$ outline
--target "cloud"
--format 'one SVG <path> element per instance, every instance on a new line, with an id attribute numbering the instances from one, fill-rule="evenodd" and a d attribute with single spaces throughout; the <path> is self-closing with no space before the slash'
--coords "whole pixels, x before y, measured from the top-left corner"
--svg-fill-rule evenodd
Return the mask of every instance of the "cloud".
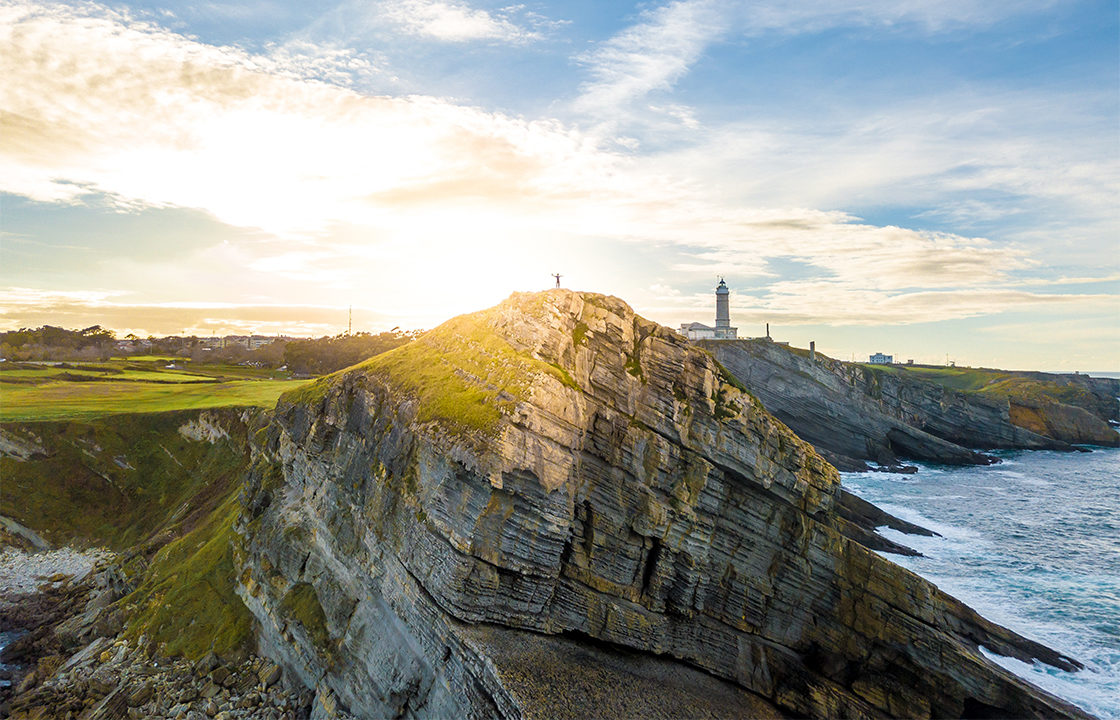
<path id="1" fill-rule="evenodd" d="M 963 231 L 1000 227 L 1003 241 L 1018 239 L 1021 247 L 1042 247 L 1066 240 L 1103 242 L 1114 235 L 1120 215 L 1115 200 L 1120 189 L 1120 165 L 1117 161 L 1112 114 L 1095 94 L 1071 91 L 1022 91 L 947 93 L 915 100 L 883 99 L 874 108 L 863 104 L 836 111 L 827 117 L 788 114 L 779 122 L 765 117 L 689 132 L 689 142 L 638 160 L 653 173 L 684 167 L 706 182 L 710 197 L 723 197 L 727 203 L 743 198 L 762 205 L 804 204 L 813 207 L 908 208 L 911 220 L 922 224 L 932 220 Z"/>
<path id="2" fill-rule="evenodd" d="M 583 86 L 581 95 L 574 104 L 576 111 L 595 114 L 623 109 L 629 104 L 653 91 L 668 89 L 688 71 L 712 40 L 725 31 L 718 3 L 707 0 L 679 0 L 644 13 L 640 22 L 626 29 L 578 59 L 587 66 L 592 79 Z"/>
<path id="3" fill-rule="evenodd" d="M 410 192 L 453 197 L 481 173 L 489 183 L 488 195 L 496 198 L 562 192 L 570 180 L 589 178 L 602 158 L 590 153 L 580 137 L 549 122 L 526 122 L 431 98 L 370 97 L 302 77 L 310 54 L 250 56 L 237 49 L 209 46 L 112 13 L 83 13 L 64 6 L 17 4 L 0 10 L 0 72 L 6 79 L 0 91 L 4 142 L 0 157 L 0 190 L 48 202 L 73 201 L 90 192 L 104 193 L 127 205 L 203 207 L 224 222 L 284 234 L 317 232 L 335 222 L 371 222 L 384 211 L 379 195 Z"/>
<path id="4" fill-rule="evenodd" d="M 783 312 L 790 322 L 914 322 L 917 318 L 960 317 L 1073 299 L 1023 291 L 1016 283 L 1036 263 L 1026 248 L 958 235 L 871 224 L 845 212 L 815 210 L 862 193 L 905 194 L 892 185 L 920 188 L 932 178 L 969 193 L 982 185 L 1102 204 L 1112 176 L 1077 163 L 1062 183 L 1046 176 L 1047 164 L 1013 173 L 1030 156 L 1027 130 L 1009 133 L 1005 115 L 935 113 L 923 120 L 919 106 L 893 116 L 839 124 L 848 141 L 834 149 L 827 134 L 814 136 L 807 125 L 740 124 L 713 131 L 697 127 L 687 107 L 663 102 L 661 113 L 678 116 L 701 140 L 690 149 L 641 157 L 606 151 L 593 135 L 552 120 L 527 120 L 434 98 L 370 96 L 344 86 L 351 60 L 375 73 L 377 64 L 336 48 L 290 44 L 256 56 L 235 48 L 211 46 L 99 6 L 12 3 L 0 7 L 0 123 L 0 190 L 47 203 L 79 203 L 110 198 L 122 212 L 143 212 L 151 208 L 196 208 L 231 226 L 263 229 L 271 238 L 250 243 L 212 243 L 164 263 L 129 256 L 97 259 L 131 287 L 146 286 L 170 303 L 71 300 L 41 303 L 62 313 L 107 313 L 100 324 L 129 326 L 126 312 L 183 313 L 183 327 L 273 306 L 261 297 L 314 297 L 316 302 L 279 305 L 314 321 L 357 296 L 356 305 L 391 308 L 392 324 L 412 326 L 491 303 L 555 271 L 596 282 L 610 293 L 635 288 L 635 303 L 672 315 L 701 306 L 695 290 L 720 271 L 758 285 L 745 311 Z M 597 57 L 604 99 L 625 103 L 679 80 L 718 24 L 708 4 L 681 2 L 648 12 L 644 28 Z M 167 289 L 215 298 L 208 311 L 172 302 Z M 989 131 L 949 152 L 937 144 L 987 122 Z M 1089 162 L 1094 144 L 1087 142 L 1054 152 L 1059 161 L 1075 156 Z M 5 324 L 31 322 L 30 305 L 8 298 L 19 313 L 0 316 Z M 650 288 L 649 277 L 672 277 L 680 296 Z M 986 142 L 1015 162 L 979 162 Z M 278 322 L 279 313 L 255 311 L 246 322 Z M 782 262 L 803 269 L 797 282 L 782 274 Z"/>
<path id="5" fill-rule="evenodd" d="M 46 324 L 72 328 L 79 328 L 99 324 L 122 336 L 131 332 L 140 336 L 177 334 L 202 336 L 251 333 L 269 335 L 286 334 L 306 336 L 334 335 L 346 328 L 349 308 L 300 304 L 208 303 L 204 302 L 170 303 L 128 302 L 125 293 L 118 291 L 44 291 L 16 287 L 0 288 L 0 328 L 36 327 Z M 383 330 L 395 325 L 387 315 L 358 306 L 352 310 L 356 328 L 362 330 Z"/>
<path id="6" fill-rule="evenodd" d="M 399 25 L 406 32 L 446 42 L 461 42 L 475 40 L 486 40 L 512 42 L 522 42 L 540 37 L 538 33 L 519 26 L 509 18 L 509 11 L 495 15 L 454 0 L 445 1 L 435 0 L 399 0 L 385 4 L 384 17 Z"/>
<path id="7" fill-rule="evenodd" d="M 648 104 L 647 96 L 669 90 L 691 70 L 713 44 L 739 38 L 753 39 L 766 36 L 811 34 L 838 27 L 873 29 L 926 35 L 988 27 L 1008 17 L 1035 12 L 1054 5 L 1054 0 L 995 0 L 981 4 L 970 0 L 950 0 L 932 3 L 919 0 L 743 0 L 724 3 L 711 0 L 676 0 L 642 12 L 636 22 L 591 50 L 579 54 L 575 59 L 586 67 L 590 78 L 581 86 L 581 93 L 573 102 L 574 111 L 600 119 L 606 126 L 599 129 L 612 133 L 620 123 L 656 124 L 665 119 L 675 119 L 683 126 L 693 130 L 697 124 L 691 110 L 678 104 Z"/>
<path id="8" fill-rule="evenodd" d="M 813 281 L 809 282 L 779 282 L 770 286 L 767 296 L 758 304 L 736 307 L 737 315 L 747 318 L 778 318 L 787 324 L 871 325 L 905 325 L 993 315 L 1015 310 L 1036 310 L 1050 306 L 1065 306 L 1082 310 L 1101 311 L 1115 305 L 1115 296 L 1100 294 L 1058 294 L 1038 293 L 1006 288 L 958 288 L 939 291 L 905 291 L 887 294 L 841 281 Z"/>
<path id="9" fill-rule="evenodd" d="M 378 37 L 384 42 L 392 42 L 404 37 L 440 43 L 457 44 L 472 42 L 508 45 L 521 45 L 540 40 L 566 22 L 552 20 L 529 10 L 523 5 L 512 5 L 493 11 L 478 8 L 460 0 L 347 0 L 325 12 L 299 34 L 302 39 L 341 41 L 353 46 L 368 45 L 371 37 Z"/>

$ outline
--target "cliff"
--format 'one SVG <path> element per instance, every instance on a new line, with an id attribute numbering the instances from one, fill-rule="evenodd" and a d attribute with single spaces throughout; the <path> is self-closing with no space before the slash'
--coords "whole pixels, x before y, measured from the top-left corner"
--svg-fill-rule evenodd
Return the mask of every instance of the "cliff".
<path id="1" fill-rule="evenodd" d="M 413 342 L 281 399 L 272 424 L 257 436 L 234 545 L 239 594 L 258 622 L 260 649 L 316 693 L 315 717 L 527 717 L 581 715 L 694 714 L 695 708 L 726 716 L 905 717 L 1084 717 L 1077 709 L 1035 688 L 982 657 L 977 647 L 1074 671 L 1077 662 L 983 619 L 959 602 L 844 535 L 875 510 L 845 502 L 836 471 L 705 352 L 635 313 L 617 298 L 557 290 L 513 297 L 491 310 L 454 319 Z M 1026 432 L 1001 423 L 992 432 Z"/>
<path id="2" fill-rule="evenodd" d="M 1105 387 L 1088 390 L 1088 384 L 1063 389 L 1055 382 L 1029 378 L 981 377 L 976 390 L 950 388 L 939 374 L 923 374 L 897 367 L 881 368 L 843 362 L 818 354 L 812 362 L 807 352 L 761 339 L 699 343 L 762 400 L 766 408 L 841 469 L 864 469 L 864 460 L 892 466 L 902 458 L 950 464 L 986 464 L 993 460 L 976 450 L 1008 448 L 1070 450 L 1070 443 L 1119 444 L 1120 436 L 1108 426 L 1107 419 L 1092 412 L 1115 412 L 1115 398 L 1110 409 Z M 1077 376 L 1047 376 L 1075 383 Z M 1077 405 L 1061 401 L 1073 398 Z"/>
<path id="3" fill-rule="evenodd" d="M 72 421 L 20 422 L 0 424 L 0 526 L 0 548 L 9 543 L 42 551 L 52 544 L 101 549 L 102 566 L 94 577 L 75 578 L 73 561 L 45 574 L 51 581 L 39 595 L 0 583 L 0 631 L 18 631 L 6 637 L 0 660 L 12 683 L 0 683 L 0 717 L 36 719 L 57 718 L 177 717 L 180 710 L 202 712 L 210 701 L 230 711 L 237 702 L 250 702 L 258 680 L 253 672 L 269 665 L 251 655 L 255 642 L 253 618 L 235 592 L 233 519 L 239 514 L 241 482 L 250 462 L 249 437 L 264 413 L 257 407 L 119 415 Z M 81 554 L 67 549 L 30 556 L 4 551 L 0 574 L 27 574 L 55 555 Z M 253 702 L 253 713 L 238 717 L 276 717 L 274 702 Z M 273 700 L 299 705 L 277 687 L 269 692 Z M 238 682 L 215 688 L 213 682 L 231 678 Z"/>

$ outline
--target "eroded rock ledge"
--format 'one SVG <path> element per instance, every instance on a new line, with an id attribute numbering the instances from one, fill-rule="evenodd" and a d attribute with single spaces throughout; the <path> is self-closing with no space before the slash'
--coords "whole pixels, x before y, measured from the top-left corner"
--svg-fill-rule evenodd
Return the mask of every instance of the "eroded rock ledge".
<path id="1" fill-rule="evenodd" d="M 766 408 L 842 470 L 864 470 L 868 461 L 894 466 L 901 458 L 957 465 L 993 463 L 995 459 L 977 450 L 1005 448 L 1072 450 L 1071 442 L 1116 446 L 1120 437 L 1108 424 L 1117 418 L 1118 406 L 1115 399 L 1120 387 L 1116 380 L 1034 373 L 1014 373 L 1008 382 L 1038 383 L 1057 391 L 1065 383 L 1064 395 L 1073 395 L 1082 406 L 1070 405 L 1044 395 L 1034 398 L 1018 393 L 1013 399 L 951 389 L 906 371 L 889 372 L 818 355 L 811 362 L 808 352 L 762 339 L 730 341 L 702 341 L 697 344 L 711 352 L 732 374 L 761 399 Z"/>
<path id="2" fill-rule="evenodd" d="M 613 298 L 558 290 L 514 297 L 491 310 L 453 320 L 412 343 L 281 400 L 273 423 L 258 436 L 239 526 L 239 592 L 260 624 L 260 647 L 316 693 L 315 717 L 537 717 L 554 708 L 633 716 L 636 708 L 603 701 L 601 680 L 612 682 L 615 699 L 661 692 L 667 708 L 718 696 L 741 716 L 888 717 L 1085 717 L 1080 711 L 985 660 L 977 647 L 1074 671 L 1077 662 L 985 620 L 959 602 L 844 535 L 838 473 L 703 352 Z M 627 662 L 618 655 L 636 652 L 644 659 Z M 694 667 L 712 676 L 701 683 Z"/>

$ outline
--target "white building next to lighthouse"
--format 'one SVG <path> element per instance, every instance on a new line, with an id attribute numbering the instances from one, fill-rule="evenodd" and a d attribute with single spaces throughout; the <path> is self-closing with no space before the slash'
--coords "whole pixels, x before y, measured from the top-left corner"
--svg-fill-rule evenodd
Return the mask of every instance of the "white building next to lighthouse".
<path id="1" fill-rule="evenodd" d="M 729 290 L 722 277 L 715 291 L 716 299 L 716 310 L 715 327 L 710 327 L 698 322 L 684 324 L 680 325 L 680 332 L 690 340 L 714 339 L 718 340 L 737 339 L 737 328 L 730 326 L 729 307 Z"/>

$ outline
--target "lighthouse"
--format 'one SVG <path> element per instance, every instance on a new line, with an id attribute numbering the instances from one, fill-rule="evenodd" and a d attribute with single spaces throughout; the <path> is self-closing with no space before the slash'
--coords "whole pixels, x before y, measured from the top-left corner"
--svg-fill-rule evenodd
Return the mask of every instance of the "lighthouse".
<path id="1" fill-rule="evenodd" d="M 715 291 L 716 297 L 716 317 L 715 326 L 717 330 L 730 328 L 729 303 L 729 290 L 722 277 Z"/>
<path id="2" fill-rule="evenodd" d="M 730 325 L 729 302 L 730 290 L 722 277 L 715 291 L 716 299 L 716 316 L 715 327 L 710 327 L 697 322 L 681 324 L 680 332 L 691 340 L 726 340 L 737 339 L 737 328 Z"/>

